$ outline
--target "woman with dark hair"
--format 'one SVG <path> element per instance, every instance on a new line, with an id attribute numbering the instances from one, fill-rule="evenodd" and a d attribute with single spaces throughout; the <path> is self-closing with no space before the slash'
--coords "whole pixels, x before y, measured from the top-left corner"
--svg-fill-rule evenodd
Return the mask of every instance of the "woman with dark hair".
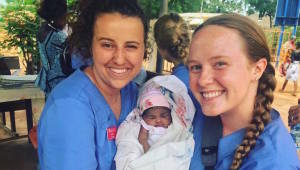
<path id="1" fill-rule="evenodd" d="M 67 37 L 67 33 L 63 30 L 66 25 L 67 5 L 66 0 L 41 0 L 40 7 L 37 12 L 39 16 L 45 20 L 45 21 L 41 26 L 37 35 L 38 44 L 41 60 L 42 66 L 39 74 L 36 81 L 36 85 L 40 87 L 45 93 L 46 100 L 49 94 L 56 85 L 64 79 L 66 78 L 65 74 L 62 72 L 59 58 L 62 53 L 64 48 L 64 44 Z"/>
<path id="2" fill-rule="evenodd" d="M 211 18 L 207 20 L 196 29 L 193 35 L 190 50 L 190 55 L 188 59 L 188 66 L 190 73 L 190 85 L 192 91 L 202 108 L 203 113 L 207 116 L 220 116 L 223 128 L 222 138 L 219 140 L 217 162 L 214 169 L 290 169 L 300 169 L 300 164 L 293 141 L 282 121 L 278 112 L 271 107 L 274 98 L 273 94 L 276 84 L 275 75 L 275 71 L 270 62 L 270 53 L 264 33 L 261 28 L 247 17 L 236 14 L 227 14 Z M 198 127 L 203 125 L 198 123 Z"/>
<path id="3" fill-rule="evenodd" d="M 72 28 L 72 33 L 69 42 L 70 48 L 79 53 L 82 57 L 93 60 L 92 65 L 81 67 L 56 87 L 49 96 L 41 116 L 38 126 L 38 151 L 40 163 L 42 169 L 100 169 L 104 170 L 115 169 L 114 158 L 116 151 L 115 139 L 118 126 L 121 124 L 131 110 L 136 106 L 138 90 L 137 85 L 130 81 L 140 72 L 145 51 L 145 44 L 147 36 L 148 26 L 143 12 L 135 0 L 80 0 L 76 10 L 77 14 L 76 22 Z"/>

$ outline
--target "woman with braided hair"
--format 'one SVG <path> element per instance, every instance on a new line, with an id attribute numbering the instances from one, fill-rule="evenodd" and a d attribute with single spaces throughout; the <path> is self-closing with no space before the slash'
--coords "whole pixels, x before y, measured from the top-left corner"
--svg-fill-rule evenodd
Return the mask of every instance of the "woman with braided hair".
<path id="1" fill-rule="evenodd" d="M 161 16 L 157 21 L 154 26 L 154 36 L 160 55 L 166 60 L 175 64 L 172 70 L 172 74 L 178 77 L 182 81 L 189 87 L 189 81 L 188 70 L 184 64 L 188 56 L 190 40 L 189 29 L 188 24 L 184 21 L 182 17 L 175 13 L 172 13 Z"/>
<path id="2" fill-rule="evenodd" d="M 276 84 L 275 75 L 275 71 L 270 62 L 270 54 L 265 36 L 261 28 L 255 23 L 246 17 L 236 14 L 226 14 L 215 17 L 209 19 L 199 26 L 194 32 L 190 49 L 190 55 L 188 59 L 188 66 L 190 73 L 190 83 L 192 91 L 202 108 L 203 113 L 207 116 L 220 116 L 223 128 L 222 137 L 219 142 L 217 162 L 214 169 L 222 169 L 300 169 L 300 163 L 292 139 L 284 125 L 278 112 L 271 107 L 273 99 L 273 94 Z"/>
<path id="3" fill-rule="evenodd" d="M 195 98 L 190 89 L 189 72 L 187 67 L 185 64 L 187 59 L 189 55 L 190 37 L 189 27 L 182 17 L 175 13 L 171 13 L 162 16 L 157 20 L 154 26 L 154 37 L 160 54 L 164 59 L 175 64 L 172 70 L 172 75 L 174 75 L 178 78 L 185 84 L 188 89 L 188 92 L 195 106 L 196 110 L 193 122 L 193 130 L 195 145 L 193 156 L 194 155 L 191 161 L 190 169 L 203 169 L 203 165 L 197 163 L 201 161 L 201 136 L 203 127 L 202 124 L 204 116 L 201 110 L 201 107 L 198 102 Z"/>

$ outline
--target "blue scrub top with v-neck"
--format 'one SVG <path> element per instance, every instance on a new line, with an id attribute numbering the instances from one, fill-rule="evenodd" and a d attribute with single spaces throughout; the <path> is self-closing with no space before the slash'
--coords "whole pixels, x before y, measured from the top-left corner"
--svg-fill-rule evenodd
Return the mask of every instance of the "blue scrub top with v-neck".
<path id="1" fill-rule="evenodd" d="M 74 73 L 56 87 L 50 95 L 42 112 L 38 126 L 38 152 L 41 169 L 70 169 L 74 170 L 79 169 L 99 169 L 103 170 L 116 169 L 113 160 L 116 152 L 116 148 L 113 131 L 115 127 L 118 127 L 128 114 L 136 105 L 138 90 L 136 85 L 131 82 L 121 90 L 121 102 L 122 102 L 120 118 L 116 120 L 115 116 L 103 96 L 83 71 L 77 69 Z"/>
<path id="2" fill-rule="evenodd" d="M 267 125 L 256 141 L 256 145 L 249 153 L 247 157 L 243 161 L 240 170 L 249 170 L 247 169 L 256 170 L 300 170 L 300 163 L 297 154 L 295 146 L 291 137 L 282 121 L 279 114 L 276 110 L 271 110 L 271 117 L 272 121 Z M 235 151 L 237 146 L 241 143 L 245 133 L 245 129 L 242 129 L 222 138 L 219 143 L 218 152 L 218 160 L 215 169 L 222 170 L 229 169 L 233 159 Z"/>
<path id="3" fill-rule="evenodd" d="M 271 117 L 272 121 L 267 125 L 262 133 L 258 138 L 255 146 L 249 153 L 247 157 L 243 160 L 242 164 L 239 169 L 244 170 L 300 170 L 300 163 L 296 151 L 295 145 L 287 129 L 283 123 L 278 112 L 275 110 L 271 110 Z M 216 170 L 228 170 L 230 167 L 237 147 L 241 143 L 245 133 L 245 129 L 241 129 L 231 134 L 221 138 L 219 142 L 218 149 L 218 154 L 217 163 L 215 167 Z M 203 123 L 203 119 L 195 117 L 194 122 L 194 129 L 195 149 L 193 157 L 191 163 L 190 170 L 194 170 L 203 169 L 203 165 L 201 159 L 201 144 Z"/>

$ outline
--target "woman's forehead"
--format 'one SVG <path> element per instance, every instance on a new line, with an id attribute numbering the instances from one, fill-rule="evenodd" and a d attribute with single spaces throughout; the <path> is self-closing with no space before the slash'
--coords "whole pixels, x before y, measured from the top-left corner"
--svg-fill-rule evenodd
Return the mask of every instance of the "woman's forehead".
<path id="1" fill-rule="evenodd" d="M 121 36 L 128 39 L 132 39 L 134 41 L 143 41 L 144 37 L 144 28 L 143 24 L 139 18 L 137 17 L 130 17 L 122 15 L 118 13 L 109 13 L 101 15 L 96 19 L 94 26 L 94 34 L 97 36 L 113 36 L 111 37 L 117 36 Z"/>

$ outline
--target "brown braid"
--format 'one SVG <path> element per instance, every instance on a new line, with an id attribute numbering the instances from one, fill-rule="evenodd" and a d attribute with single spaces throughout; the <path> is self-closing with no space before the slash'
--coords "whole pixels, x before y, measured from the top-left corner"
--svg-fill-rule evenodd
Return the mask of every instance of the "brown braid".
<path id="1" fill-rule="evenodd" d="M 245 45 L 248 55 L 248 59 L 254 63 L 258 61 L 263 58 L 267 60 L 267 66 L 259 80 L 258 84 L 257 93 L 255 100 L 253 111 L 253 117 L 251 121 L 249 126 L 246 128 L 246 132 L 241 144 L 237 147 L 230 170 L 234 170 L 238 169 L 242 164 L 243 159 L 248 155 L 251 150 L 255 147 L 256 141 L 259 136 L 264 130 L 265 126 L 271 121 L 270 110 L 271 112 L 271 105 L 273 101 L 273 93 L 276 85 L 275 72 L 274 68 L 270 63 L 270 54 L 266 39 L 263 31 L 256 23 L 252 21 L 247 17 L 236 14 L 226 14 L 222 15 L 208 19 L 195 30 L 194 35 L 200 30 L 205 27 L 210 25 L 214 25 L 221 26 L 236 30 L 240 33 L 240 37 L 244 40 Z"/>
<path id="2" fill-rule="evenodd" d="M 159 49 L 167 50 L 168 52 L 171 56 L 173 60 L 172 62 L 176 61 L 180 63 L 185 62 L 188 56 L 190 40 L 189 29 L 188 24 L 184 21 L 182 17 L 175 13 L 171 13 L 163 16 L 158 19 L 154 26 L 154 37 L 156 42 Z"/>
<path id="3" fill-rule="evenodd" d="M 255 145 L 258 137 L 263 131 L 265 126 L 269 123 L 271 119 L 270 114 L 271 108 L 272 110 L 271 105 L 273 101 L 273 92 L 275 88 L 276 85 L 275 74 L 274 68 L 268 62 L 268 66 L 266 70 L 263 74 L 259 81 L 259 85 L 257 91 L 257 95 L 255 101 L 254 109 L 253 114 L 253 118 L 249 126 L 250 127 L 247 127 L 245 135 L 243 140 L 239 147 L 236 150 L 235 154 L 230 170 L 238 170 L 241 165 L 243 160 L 248 154 Z"/>

